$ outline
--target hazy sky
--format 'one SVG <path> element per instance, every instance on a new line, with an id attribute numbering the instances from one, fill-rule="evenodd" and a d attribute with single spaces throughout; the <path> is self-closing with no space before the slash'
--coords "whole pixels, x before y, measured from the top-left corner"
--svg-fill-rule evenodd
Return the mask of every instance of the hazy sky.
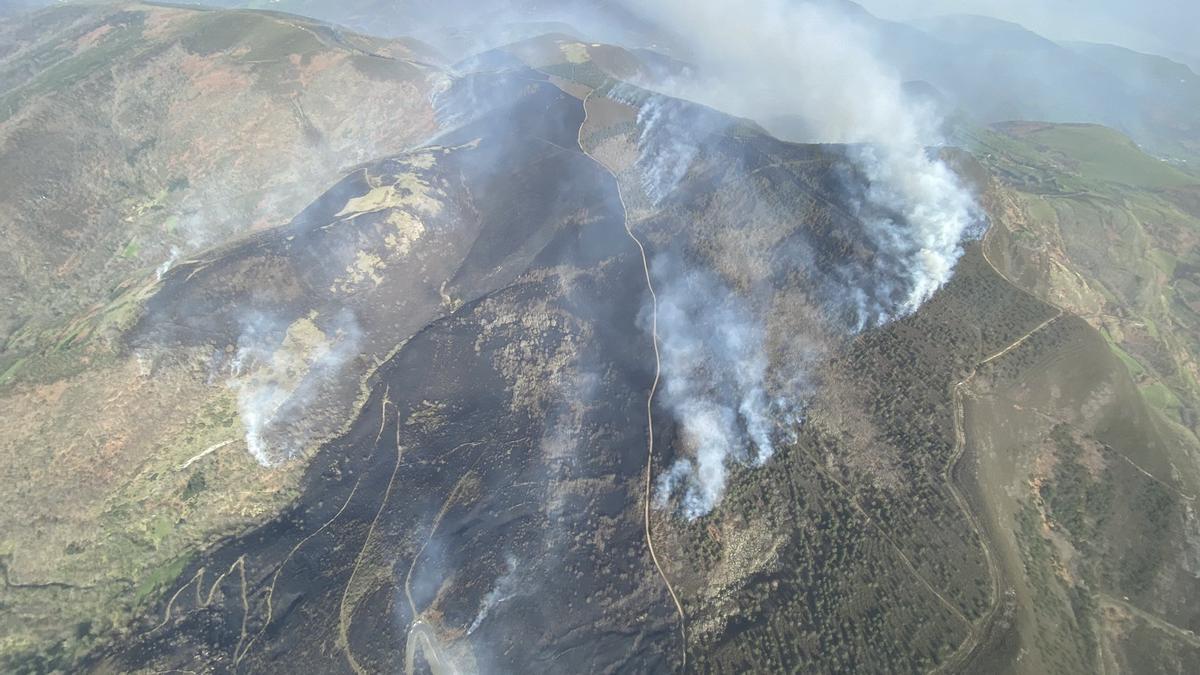
<path id="1" fill-rule="evenodd" d="M 1047 37 L 1060 40 L 1080 40 L 1112 43 L 1139 50 L 1162 54 L 1177 52 L 1196 57 L 1200 54 L 1200 1 L 1194 0 L 858 0 L 861 4 L 873 13 L 884 18 L 900 19 L 950 13 L 966 13 L 983 14 L 1016 22 Z"/>

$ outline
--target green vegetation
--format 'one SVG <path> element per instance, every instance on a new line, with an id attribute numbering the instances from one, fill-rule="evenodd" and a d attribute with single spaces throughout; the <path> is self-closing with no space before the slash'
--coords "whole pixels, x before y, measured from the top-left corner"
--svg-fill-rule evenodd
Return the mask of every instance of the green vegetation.
<path id="1" fill-rule="evenodd" d="M 1030 130 L 1009 131 L 1031 145 L 1047 159 L 1068 170 L 1072 170 L 1085 177 L 1143 188 L 1159 188 L 1178 187 L 1195 184 L 1197 178 L 1184 173 L 1170 164 L 1151 157 L 1143 152 L 1128 138 L 1111 129 L 1098 125 L 1057 124 L 1053 125 L 1031 125 Z"/>
<path id="2" fill-rule="evenodd" d="M 1132 376 L 1137 380 L 1147 373 L 1146 369 L 1134 358 L 1123 349 L 1120 346 L 1106 330 L 1103 334 L 1109 342 L 1110 347 L 1113 351 L 1127 368 Z"/>
<path id="3" fill-rule="evenodd" d="M 1063 563 L 1053 546 L 1042 534 L 1042 518 L 1037 508 L 1027 503 L 1017 517 L 1017 540 L 1024 561 L 1031 592 L 1032 608 L 1036 623 L 1022 638 L 1032 644 L 1048 673 L 1063 675 L 1093 671 L 1097 668 L 1094 633 L 1089 626 L 1094 617 L 1084 612 L 1092 603 L 1087 588 L 1076 585 L 1064 589 L 1062 581 L 1054 572 Z"/>
<path id="4" fill-rule="evenodd" d="M 310 56 L 324 49 L 324 45 L 303 18 L 295 17 L 292 22 L 275 16 L 254 12 L 226 12 L 208 11 L 196 13 L 189 21 L 183 44 L 189 51 L 202 56 L 210 56 L 220 52 L 230 52 L 241 46 L 246 50 L 237 57 L 245 62 L 286 61 L 290 55 Z"/>
<path id="5" fill-rule="evenodd" d="M 1179 411 L 1182 406 L 1181 401 L 1171 389 L 1161 382 L 1154 381 L 1147 384 L 1141 390 L 1144 398 L 1150 405 L 1163 411 L 1175 419 L 1179 420 Z"/>
<path id="6" fill-rule="evenodd" d="M 1078 344 L 1087 325 L 1063 321 L 996 364 L 987 392 L 989 410 L 1009 416 L 973 430 L 993 443 L 1006 438 L 1014 445 L 997 449 L 1017 470 L 1004 488 L 983 493 L 992 495 L 994 508 L 1012 509 L 1016 543 L 1023 563 L 1011 573 L 1025 585 L 1030 609 L 1020 633 L 1034 647 L 1029 668 L 1039 672 L 1078 672 L 1080 662 L 1095 670 L 1102 652 L 1121 658 L 1139 648 L 1113 632 L 1112 615 L 1102 610 L 1109 598 L 1120 598 L 1174 621 L 1189 622 L 1189 613 L 1176 601 L 1199 590 L 1175 543 L 1185 538 L 1186 519 L 1180 508 L 1184 497 L 1162 462 L 1173 440 L 1155 423 L 1141 391 L 1130 381 L 1129 368 L 1118 358 L 1098 359 L 1110 345 L 1095 337 L 1088 346 Z M 1101 391 L 1109 398 L 1100 410 L 1086 406 Z M 994 472 L 984 480 L 998 480 Z M 1058 353 L 1050 362 L 1044 355 Z"/>
<path id="7" fill-rule="evenodd" d="M 122 250 L 120 254 L 122 258 L 131 259 L 136 259 L 140 250 L 140 246 L 136 240 L 131 240 Z"/>
<path id="8" fill-rule="evenodd" d="M 1048 124 L 1033 122 L 1012 122 L 990 129 L 961 129 L 958 134 L 962 142 L 986 163 L 1001 170 L 1001 175 L 1015 186 L 1036 193 L 1069 193 L 1092 190 L 1100 194 L 1112 194 L 1112 185 L 1153 190 L 1194 186 L 1197 180 L 1196 176 L 1146 154 L 1126 137 L 1106 127 L 1088 124 Z"/>
<path id="9" fill-rule="evenodd" d="M 1194 425 L 1200 400 L 1200 390 L 1190 366 L 1200 354 L 1200 310 L 1196 272 L 1200 267 L 1200 211 L 1194 195 L 1200 194 L 1200 178 L 1144 154 L 1133 143 L 1111 130 L 1093 125 L 1056 125 L 1033 123 L 1013 123 L 966 134 L 983 162 L 995 171 L 1022 208 L 1015 218 L 1022 236 L 1008 236 L 1009 254 L 1028 260 L 1043 260 L 1049 253 L 1068 271 L 1053 276 L 1042 271 L 1029 289 L 1084 317 L 1102 331 L 1143 392 L 1143 398 L 1169 424 L 1191 438 L 1187 443 L 1200 448 Z"/>
<path id="10" fill-rule="evenodd" d="M 0 95 L 0 123 L 9 118 L 23 102 L 31 98 L 66 89 L 103 70 L 118 56 L 128 57 L 130 51 L 139 51 L 147 46 L 143 38 L 144 14 L 137 12 L 119 12 L 103 25 L 111 27 L 111 33 L 92 48 L 80 51 L 75 50 L 63 38 L 44 45 L 32 56 L 44 66 L 33 79 Z"/>
<path id="11" fill-rule="evenodd" d="M 149 599 L 156 593 L 162 592 L 177 581 L 180 575 L 187 566 L 191 559 L 191 554 L 185 554 L 160 566 L 150 570 L 138 581 L 134 594 L 135 603 L 142 604 Z"/>
<path id="12" fill-rule="evenodd" d="M 198 471 L 188 480 L 182 494 L 183 501 L 189 501 L 196 497 L 207 488 L 207 481 L 204 476 L 204 472 Z"/>
<path id="13" fill-rule="evenodd" d="M 1093 481 L 1087 470 L 1079 461 L 1083 451 L 1072 437 L 1069 428 L 1061 423 L 1052 430 L 1051 437 L 1056 449 L 1056 461 L 1053 479 L 1042 483 L 1039 493 L 1040 498 L 1055 521 L 1069 532 L 1074 545 L 1086 555 L 1094 553 L 1091 549 L 1095 532 L 1100 527 L 1112 508 L 1113 488 L 1110 483 Z"/>
<path id="14" fill-rule="evenodd" d="M 838 391 L 839 383 L 855 383 L 855 404 L 841 398 L 835 411 L 816 403 L 795 444 L 779 450 L 770 472 L 744 471 L 734 478 L 719 511 L 705 521 L 720 525 L 723 538 L 745 529 L 739 540 L 716 543 L 703 522 L 690 527 L 670 550 L 687 551 L 684 564 L 677 553 L 672 578 L 679 579 L 688 614 L 696 624 L 730 614 L 753 617 L 727 637 L 713 654 L 696 656 L 700 670 L 770 670 L 801 662 L 817 671 L 847 669 L 898 671 L 925 670 L 965 655 L 958 651 L 991 621 L 1000 605 L 981 544 L 945 484 L 944 469 L 953 460 L 955 435 L 951 388 L 981 353 L 999 350 L 1054 314 L 1052 309 L 1000 279 L 973 248 L 963 260 L 953 281 L 924 310 L 881 331 L 865 334 L 828 372 L 825 391 Z M 784 543 L 771 563 L 750 577 L 748 588 L 732 597 L 688 585 L 704 578 L 721 577 L 729 546 L 745 545 L 741 537 Z M 876 466 L 891 461 L 887 470 L 857 466 L 853 436 L 835 421 L 847 410 L 861 409 L 863 416 L 853 427 L 870 426 L 874 433 L 868 454 L 860 460 Z M 804 523 L 792 542 L 784 533 Z"/>

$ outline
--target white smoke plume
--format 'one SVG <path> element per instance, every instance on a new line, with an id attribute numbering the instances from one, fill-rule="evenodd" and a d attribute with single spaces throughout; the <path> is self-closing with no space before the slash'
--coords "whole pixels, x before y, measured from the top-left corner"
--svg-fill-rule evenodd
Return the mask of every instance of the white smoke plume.
<path id="1" fill-rule="evenodd" d="M 633 86 L 622 82 L 615 85 L 605 95 L 638 111 L 636 122 L 639 131 L 637 141 L 639 151 L 636 168 L 641 180 L 641 188 L 653 204 L 661 204 L 686 176 L 693 163 L 700 156 L 702 147 L 706 140 L 728 129 L 732 123 L 729 117 L 689 101 L 653 93 L 650 87 Z M 666 88 L 674 90 L 679 88 L 671 81 Z"/>
<path id="2" fill-rule="evenodd" d="M 506 571 L 496 581 L 493 587 L 484 597 L 480 608 L 476 616 L 467 630 L 467 635 L 474 633 L 488 616 L 490 612 L 502 603 L 520 594 L 521 585 L 518 573 L 518 561 L 514 556 L 508 555 L 506 559 Z"/>
<path id="3" fill-rule="evenodd" d="M 901 79 L 873 55 L 868 34 L 829 4 L 770 0 L 751 4 L 702 0 L 662 0 L 639 9 L 684 39 L 699 75 L 693 79 L 656 83 L 666 93 L 756 121 L 785 140 L 850 144 L 846 155 L 868 187 L 857 193 L 857 213 L 874 253 L 869 270 L 847 269 L 827 291 L 834 295 L 829 304 L 853 307 L 855 316 L 844 328 L 853 333 L 912 313 L 948 281 L 962 252 L 961 242 L 980 222 L 978 206 L 954 173 L 927 148 L 940 144 L 940 120 L 931 108 L 906 96 Z M 656 499 L 661 508 L 682 490 L 682 514 L 691 519 L 707 514 L 723 497 L 729 461 L 761 464 L 771 456 L 772 417 L 764 382 L 767 363 L 763 350 L 763 330 L 738 298 L 711 276 L 653 261 L 659 293 L 659 336 L 662 342 L 663 401 L 680 425 L 686 453 L 659 478 Z M 652 132 L 672 110 L 659 104 L 640 108 L 641 164 L 647 193 L 657 202 L 683 178 L 695 153 L 672 134 L 664 141 L 655 141 Z M 802 407 L 778 396 L 772 404 L 786 419 Z"/>
<path id="4" fill-rule="evenodd" d="M 686 103 L 675 99 L 663 98 L 653 98 L 638 106 L 637 124 L 641 131 L 638 141 L 640 150 L 638 166 L 643 189 L 654 203 L 660 203 L 684 177 L 699 151 L 699 147 L 690 141 L 690 134 L 677 133 L 685 126 L 679 123 Z"/>
<path id="5" fill-rule="evenodd" d="M 700 78 L 666 83 L 668 93 L 755 120 L 786 140 L 855 144 L 849 155 L 869 182 L 863 213 L 881 264 L 890 266 L 901 295 L 887 307 L 860 307 L 861 328 L 913 312 L 948 280 L 962 251 L 961 240 L 981 218 L 973 198 L 947 166 L 928 152 L 927 147 L 941 144 L 940 119 L 931 107 L 906 95 L 901 78 L 873 55 L 869 34 L 829 4 L 770 0 L 749 4 L 702 0 L 665 0 L 645 5 L 644 12 L 685 38 Z M 879 212 L 896 213 L 900 218 L 880 217 Z"/>
<path id="6" fill-rule="evenodd" d="M 345 364 L 357 354 L 361 331 L 353 316 L 346 314 L 337 316 L 323 331 L 309 318 L 286 325 L 272 318 L 256 314 L 245 319 L 235 355 L 230 365 L 230 376 L 226 384 L 236 392 L 238 410 L 244 429 L 247 448 L 258 463 L 265 467 L 273 466 L 298 454 L 308 439 L 295 418 L 302 416 L 322 384 L 331 381 L 340 375 Z M 274 428 L 286 425 L 287 429 Z"/>
<path id="7" fill-rule="evenodd" d="M 166 273 L 171 269 L 179 258 L 181 253 L 179 247 L 175 246 L 170 246 L 170 255 L 168 259 L 159 265 L 156 269 L 156 280 L 161 281 Z"/>
<path id="8" fill-rule="evenodd" d="M 681 436 L 690 456 L 680 457 L 659 479 L 656 500 L 661 507 L 682 487 L 681 511 L 690 519 L 706 514 L 721 500 L 729 461 L 759 466 L 773 456 L 772 413 L 765 386 L 767 358 L 763 348 L 763 328 L 745 307 L 745 300 L 737 296 L 714 275 L 700 269 L 689 269 L 672 256 L 659 255 L 652 266 L 658 297 L 657 321 L 662 377 L 662 401 L 679 423 Z"/>

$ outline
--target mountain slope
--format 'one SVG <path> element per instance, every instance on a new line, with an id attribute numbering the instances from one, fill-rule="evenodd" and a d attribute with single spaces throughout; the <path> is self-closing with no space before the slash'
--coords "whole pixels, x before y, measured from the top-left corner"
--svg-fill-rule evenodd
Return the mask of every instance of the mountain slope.
<path id="1" fill-rule="evenodd" d="M 1013 672 L 1074 672 L 1081 668 L 1109 672 L 1185 672 L 1196 655 L 1197 618 L 1188 599 L 1195 595 L 1197 525 L 1192 505 L 1200 492 L 1195 460 L 1200 447 L 1196 432 L 1195 314 L 1186 299 L 1196 225 L 1195 197 L 1200 181 L 1140 152 L 1129 140 L 1108 129 L 1087 125 L 1007 124 L 977 135 L 975 151 L 998 175 L 994 221 L 985 247 L 991 260 L 1016 283 L 1065 310 L 1064 319 L 1005 358 L 983 369 L 964 391 L 964 417 L 971 449 L 964 463 L 977 471 L 982 504 L 1013 588 L 1015 640 L 1026 656 L 1019 668 L 997 654 L 992 667 Z M 1052 337 L 1061 345 L 1036 356 L 1035 349 Z"/>
<path id="2" fill-rule="evenodd" d="M 300 484 L 301 497 L 278 518 L 191 561 L 134 639 L 100 657 L 100 669 L 175 668 L 199 654 L 252 671 L 307 666 L 338 672 L 370 672 L 435 661 L 485 669 L 635 668 L 766 669 L 803 661 L 819 671 L 847 667 L 909 670 L 969 662 L 1004 616 L 991 548 L 948 477 L 959 453 L 951 387 L 981 355 L 1002 350 L 1054 318 L 1054 309 L 1011 286 L 972 249 L 950 286 L 916 315 L 851 340 L 841 299 L 828 294 L 836 276 L 881 254 L 865 250 L 843 148 L 782 144 L 751 126 L 692 105 L 638 92 L 570 59 L 548 64 L 539 50 L 540 68 L 565 90 L 537 106 L 547 146 L 574 158 L 579 168 L 544 180 L 574 182 L 599 171 L 608 210 L 555 233 L 529 269 L 501 287 L 427 325 L 370 377 L 370 397 L 349 430 L 317 452 Z M 823 340 L 833 352 L 810 362 L 823 386 L 798 427 L 784 422 L 777 455 L 763 468 L 735 467 L 729 492 L 711 513 L 690 521 L 652 503 L 652 488 L 691 444 L 666 398 L 652 399 L 650 428 L 643 408 L 657 369 L 643 304 L 653 283 L 667 332 L 671 306 L 681 302 L 668 260 L 686 261 L 717 306 L 745 299 L 765 323 L 773 361 L 796 365 L 795 347 Z M 668 192 L 644 161 L 658 134 L 683 130 L 696 151 Z M 535 82 L 543 77 L 511 65 L 481 78 Z M 655 127 L 644 112 L 657 106 L 673 121 Z M 176 284 L 201 283 L 180 268 Z M 559 41 L 564 57 L 585 46 Z M 793 386 L 786 370 L 772 388 Z M 517 223 L 491 220 L 504 234 Z M 646 434 L 653 433 L 655 454 L 647 455 Z M 812 267 L 794 265 L 807 249 Z"/>
<path id="3" fill-rule="evenodd" d="M 1 473 L 13 488 L 5 491 L 0 563 L 4 576 L 1 650 L 7 656 L 57 643 L 63 659 L 116 632 L 197 547 L 263 518 L 291 499 L 289 470 L 259 471 L 250 453 L 225 450 L 245 436 L 238 391 L 200 364 L 211 352 L 176 350 L 168 361 L 130 352 L 124 339 L 171 263 L 226 240 L 285 222 L 356 163 L 382 149 L 400 150 L 433 132 L 435 115 L 430 95 L 442 76 L 403 42 L 371 40 L 291 17 L 126 4 L 57 7 L 0 24 L 0 79 L 4 81 L 0 155 L 6 173 L 0 192 L 5 264 L 0 275 Z M 280 349 L 280 368 L 339 361 L 356 335 L 354 325 L 296 316 Z M 268 390 L 286 392 L 300 383 L 267 381 Z"/>
<path id="4" fill-rule="evenodd" d="M 0 23 L 0 168 L 6 176 L 0 195 L 6 242 L 0 281 L 0 368 L 8 379 L 19 374 L 18 359 L 45 351 L 62 338 L 63 324 L 96 310 L 119 293 L 118 285 L 132 274 L 153 269 L 234 235 L 286 221 L 349 167 L 377 154 L 398 151 L 433 133 L 434 117 L 430 95 L 442 76 L 408 44 L 350 36 L 311 21 L 282 15 L 219 12 L 152 5 L 64 5 Z"/>
<path id="5" fill-rule="evenodd" d="M 1195 144 L 1195 131 L 1200 121 L 1194 104 L 1200 92 L 1195 73 L 1177 62 L 1108 45 L 1059 44 L 1013 23 L 976 15 L 939 16 L 909 24 L 877 18 L 851 0 L 804 0 L 842 16 L 862 30 L 861 38 L 904 79 L 933 86 L 947 114 L 962 111 L 978 125 L 1011 120 L 1100 123 L 1120 130 L 1155 154 L 1180 161 L 1200 162 L 1200 149 Z M 357 1 L 348 4 L 304 0 L 269 4 L 353 27 L 393 35 L 431 35 L 447 53 L 459 56 L 552 31 L 636 48 L 651 47 L 688 60 L 689 36 L 674 35 L 672 27 L 650 19 L 656 13 L 623 0 L 582 0 L 562 4 L 507 0 L 473 3 L 467 8 L 451 3 Z"/>
<path id="6" fill-rule="evenodd" d="M 306 204 L 273 208 L 280 221 L 255 222 L 262 205 L 231 210 L 227 227 L 162 269 L 139 252 L 177 242 L 151 228 L 179 195 L 121 225 L 144 239 L 125 265 L 103 264 L 97 278 L 116 287 L 87 310 L 23 332 L 0 399 L 0 536 L 0 669 L 15 671 L 415 672 L 641 670 L 872 672 L 1182 672 L 1195 657 L 1196 497 L 1194 255 L 1197 179 L 1148 155 L 1116 131 L 1091 125 L 1011 123 L 959 131 L 967 150 L 928 150 L 947 174 L 934 187 L 967 191 L 984 209 L 942 257 L 954 275 L 905 311 L 919 280 L 910 273 L 940 244 L 915 238 L 905 205 L 877 199 L 887 180 L 864 163 L 866 147 L 783 143 L 752 122 L 629 84 L 681 66 L 665 56 L 548 33 L 440 69 L 416 57 L 420 44 L 376 41 L 284 15 L 137 6 L 116 12 L 67 7 L 37 15 L 63 43 L 96 32 L 76 55 L 10 31 L 6 71 L 24 130 L 60 123 L 66 104 L 135 72 L 163 84 L 144 103 L 180 98 L 205 110 L 195 79 L 139 70 L 148 62 L 182 70 L 197 58 L 265 109 L 254 125 L 272 131 L 283 100 L 320 132 L 288 152 L 299 118 L 259 156 L 234 149 L 261 137 L 234 125 L 184 133 L 172 126 L 128 166 L 149 171 L 182 163 L 210 176 L 243 161 L 248 189 L 279 194 L 279 166 L 315 166 L 295 187 Z M 62 184 L 91 198 L 142 189 L 71 173 Z M 360 100 L 369 132 L 327 150 Z M 1009 26 L 996 40 L 1049 55 L 1058 49 Z M 217 154 L 160 151 L 180 137 L 221 148 Z M 145 50 L 146 26 L 166 22 L 168 36 Z M 40 290 L 53 303 L 83 291 L 67 286 Z M 400 79 L 378 90 L 375 66 Z M 240 111 L 237 97 L 210 105 Z"/>
<path id="7" fill-rule="evenodd" d="M 1166 59 L 1108 46 L 1061 45 L 1016 25 L 987 17 L 966 15 L 937 17 L 908 25 L 882 21 L 866 15 L 860 19 L 878 45 L 879 52 L 907 79 L 930 83 L 942 94 L 951 110 L 958 108 L 980 124 L 1014 120 L 1036 120 L 1052 122 L 1093 122 L 1119 129 L 1156 154 L 1178 160 L 1195 161 L 1196 108 L 1182 101 L 1194 101 L 1200 90 L 1194 74 L 1186 67 Z"/>

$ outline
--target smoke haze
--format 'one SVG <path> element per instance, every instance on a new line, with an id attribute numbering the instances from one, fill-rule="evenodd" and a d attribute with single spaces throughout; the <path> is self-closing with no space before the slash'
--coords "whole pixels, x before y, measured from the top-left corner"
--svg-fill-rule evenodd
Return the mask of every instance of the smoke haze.
<path id="1" fill-rule="evenodd" d="M 265 467 L 273 466 L 302 452 L 308 439 L 297 429 L 280 430 L 273 427 L 276 421 L 302 414 L 322 385 L 340 376 L 343 368 L 357 352 L 361 334 L 358 324 L 348 312 L 336 317 L 324 331 L 310 319 L 302 319 L 290 325 L 282 325 L 277 319 L 259 314 L 252 314 L 244 318 L 236 353 L 229 367 L 230 376 L 226 383 L 236 394 L 238 411 L 244 428 L 246 447 L 258 463 Z"/>
<path id="2" fill-rule="evenodd" d="M 1167 56 L 1178 55 L 1200 60 L 1195 43 L 1196 26 L 1200 26 L 1200 4 L 1173 0 L 1154 0 L 1132 3 L 1124 0 L 956 0 L 862 0 L 860 4 L 873 13 L 884 18 L 905 20 L 941 14 L 980 14 L 1018 23 L 1045 36 L 1059 40 L 1078 40 L 1116 44 L 1133 49 Z"/>
<path id="3" fill-rule="evenodd" d="M 692 456 L 679 458 L 659 479 L 656 500 L 662 508 L 673 493 L 683 489 L 682 512 L 691 519 L 706 514 L 720 501 L 725 486 L 728 461 L 762 466 L 774 453 L 770 409 L 765 387 L 767 359 L 763 349 L 763 328 L 743 302 L 714 275 L 699 268 L 688 268 L 672 257 L 660 254 L 651 266 L 658 297 L 657 319 L 663 386 L 661 400 L 680 424 L 682 437 Z"/>
<path id="4" fill-rule="evenodd" d="M 870 36 L 846 17 L 824 6 L 771 1 L 750 8 L 711 1 L 666 0 L 646 9 L 653 19 L 690 39 L 687 46 L 698 73 L 695 78 L 656 84 L 667 93 L 756 121 L 783 138 L 800 141 L 849 144 L 847 158 L 868 185 L 856 193 L 853 207 L 874 252 L 871 270 L 846 270 L 839 287 L 826 284 L 827 304 L 854 307 L 853 319 L 844 329 L 851 333 L 877 326 L 915 311 L 949 279 L 962 252 L 961 243 L 980 220 L 979 209 L 953 172 L 927 148 L 942 143 L 936 111 L 906 94 L 900 78 L 871 53 Z M 661 508 L 680 492 L 682 513 L 690 519 L 707 514 L 723 497 L 729 462 L 762 465 L 774 452 L 762 328 L 749 300 L 736 295 L 714 275 L 659 254 L 651 261 L 659 300 L 658 322 L 662 356 L 663 402 L 679 424 L 687 455 L 679 458 L 659 479 L 656 501 Z M 652 100 L 639 109 L 640 168 L 646 193 L 657 203 L 679 183 L 698 152 L 674 104 Z M 776 406 L 790 412 L 801 407 L 796 401 L 774 397 Z M 778 364 L 785 368 L 800 368 L 803 364 Z"/>

